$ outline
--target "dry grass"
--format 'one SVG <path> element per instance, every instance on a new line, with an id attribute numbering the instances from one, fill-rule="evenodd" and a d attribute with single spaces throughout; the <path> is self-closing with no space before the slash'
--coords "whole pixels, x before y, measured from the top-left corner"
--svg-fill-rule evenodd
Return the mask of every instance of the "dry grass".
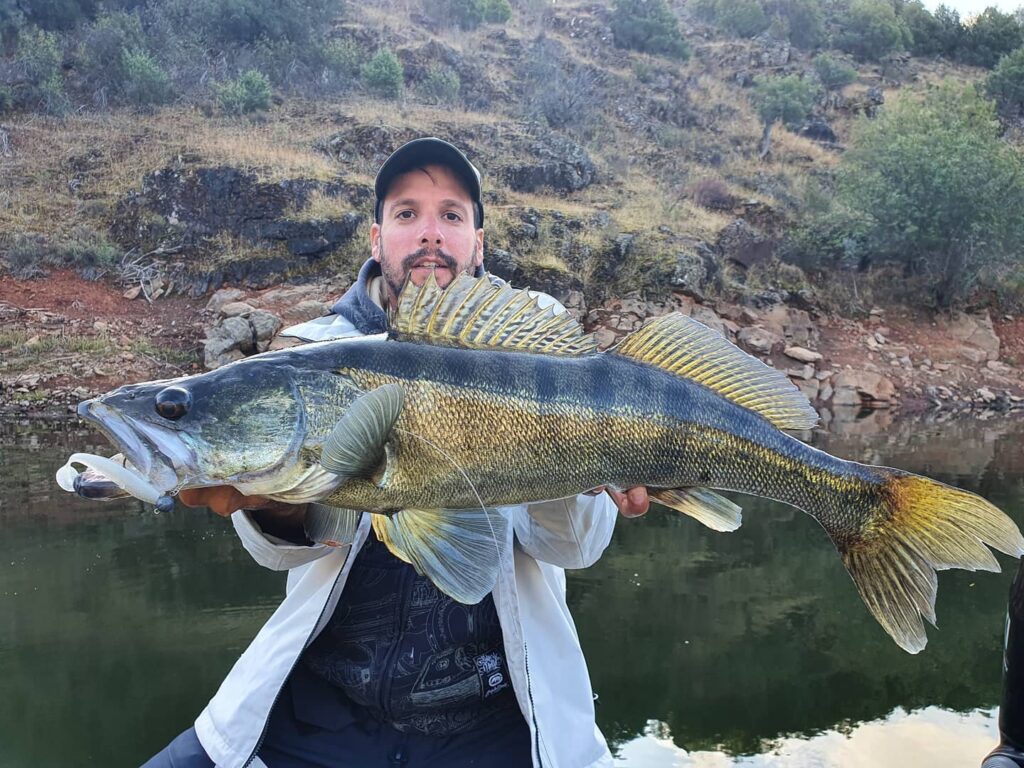
<path id="1" fill-rule="evenodd" d="M 315 190 L 309 197 L 303 206 L 290 208 L 284 213 L 285 218 L 298 221 L 339 219 L 352 212 L 352 203 L 343 197 L 325 195 L 321 190 Z"/>

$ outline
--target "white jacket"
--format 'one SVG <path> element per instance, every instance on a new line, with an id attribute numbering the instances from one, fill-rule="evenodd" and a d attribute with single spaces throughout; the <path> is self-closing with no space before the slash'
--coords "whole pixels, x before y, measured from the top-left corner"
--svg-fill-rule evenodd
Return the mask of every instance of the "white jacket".
<path id="1" fill-rule="evenodd" d="M 506 658 L 517 700 L 531 731 L 534 768 L 610 768 L 613 762 L 605 740 L 596 725 L 592 691 L 583 653 L 565 599 L 565 568 L 584 568 L 596 562 L 610 541 L 618 510 L 605 494 L 499 509 L 510 520 L 509 536 L 493 595 L 503 634 Z M 325 626 L 337 604 L 355 556 L 370 533 L 370 514 L 362 515 L 353 545 L 334 549 L 323 545 L 299 546 L 264 534 L 246 511 L 236 512 L 231 518 L 243 544 L 258 563 L 273 570 L 288 570 L 286 598 L 237 661 L 194 725 L 201 743 L 215 764 L 224 768 L 263 765 L 256 756 L 273 704 L 302 652 Z M 286 335 L 313 340 L 360 335 L 344 317 L 331 315 L 284 331 Z"/>

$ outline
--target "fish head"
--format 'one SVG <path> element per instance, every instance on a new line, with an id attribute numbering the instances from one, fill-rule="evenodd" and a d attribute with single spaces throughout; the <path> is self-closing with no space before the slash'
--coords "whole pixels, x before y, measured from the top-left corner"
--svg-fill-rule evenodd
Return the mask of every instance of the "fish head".
<path id="1" fill-rule="evenodd" d="M 232 485 L 256 493 L 292 485 L 305 434 L 306 417 L 294 367 L 272 358 L 249 358 L 204 374 L 124 386 L 78 405 L 78 414 L 98 427 L 119 450 L 134 469 L 161 493 L 174 492 L 181 488 Z"/>

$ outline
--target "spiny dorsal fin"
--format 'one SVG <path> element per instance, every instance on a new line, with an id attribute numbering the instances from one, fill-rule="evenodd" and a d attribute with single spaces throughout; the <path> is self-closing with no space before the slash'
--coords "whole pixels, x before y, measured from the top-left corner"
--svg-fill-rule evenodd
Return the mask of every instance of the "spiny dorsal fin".
<path id="1" fill-rule="evenodd" d="M 695 320 L 679 313 L 671 313 L 657 318 L 623 340 L 612 352 L 658 367 L 700 383 L 733 402 L 757 413 L 781 429 L 810 429 L 818 422 L 818 415 L 807 399 L 784 374 L 745 353 L 717 332 Z"/>
<path id="2" fill-rule="evenodd" d="M 579 356 L 596 352 L 596 343 L 566 311 L 559 312 L 553 307 L 542 308 L 538 299 L 527 290 L 512 288 L 506 284 L 495 285 L 487 279 L 460 275 L 445 289 L 440 289 L 432 273 L 421 287 L 408 281 L 398 299 L 398 306 L 391 319 L 392 336 L 399 339 L 441 345 L 480 349 L 500 349 L 570 356 Z"/>

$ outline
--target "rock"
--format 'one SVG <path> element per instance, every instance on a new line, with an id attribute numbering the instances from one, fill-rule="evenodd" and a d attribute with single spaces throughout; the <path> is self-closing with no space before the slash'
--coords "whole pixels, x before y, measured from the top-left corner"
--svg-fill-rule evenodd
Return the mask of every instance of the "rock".
<path id="1" fill-rule="evenodd" d="M 596 179 L 596 169 L 586 150 L 566 137 L 550 132 L 537 137 L 531 144 L 528 151 L 519 156 L 528 157 L 529 161 L 509 166 L 505 169 L 503 175 L 509 187 L 518 192 L 531 192 L 546 188 L 559 192 L 574 192 L 589 186 Z"/>
<path id="2" fill-rule="evenodd" d="M 873 334 L 875 340 L 878 344 L 882 345 L 886 344 L 887 340 L 884 334 L 878 331 Z"/>
<path id="3" fill-rule="evenodd" d="M 208 337 L 204 347 L 204 357 L 211 351 L 215 359 L 232 349 L 239 351 L 243 355 L 255 351 L 255 341 L 252 327 L 247 319 L 237 316 L 227 318 L 208 332 Z"/>
<path id="4" fill-rule="evenodd" d="M 832 401 L 834 405 L 843 405 L 877 407 L 887 407 L 895 397 L 896 391 L 892 382 L 882 374 L 865 370 L 845 370 L 834 376 L 831 382 L 834 390 Z"/>
<path id="5" fill-rule="evenodd" d="M 818 330 L 807 311 L 779 304 L 765 310 L 761 319 L 763 327 L 781 336 L 787 341 L 789 346 L 802 346 L 808 348 L 816 346 L 818 338 Z"/>
<path id="6" fill-rule="evenodd" d="M 799 128 L 799 134 L 812 140 L 832 144 L 837 142 L 838 138 L 825 118 L 819 115 L 815 115 L 808 118 Z"/>
<path id="7" fill-rule="evenodd" d="M 226 304 L 240 300 L 245 297 L 245 292 L 239 289 L 233 288 L 222 288 L 213 294 L 206 305 L 206 309 L 212 312 L 219 312 L 222 307 Z"/>
<path id="8" fill-rule="evenodd" d="M 806 381 L 814 378 L 814 367 L 810 364 L 805 364 L 804 366 L 797 368 L 789 368 L 784 371 L 787 376 L 794 379 L 798 379 Z M 817 381 L 815 378 L 815 391 L 817 388 Z"/>
<path id="9" fill-rule="evenodd" d="M 218 337 L 219 338 L 208 339 L 204 344 L 204 365 L 209 370 L 213 370 L 236 360 L 244 358 L 245 354 L 238 349 L 230 339 Z"/>
<path id="10" fill-rule="evenodd" d="M 737 218 L 721 230 L 716 242 L 718 248 L 724 257 L 736 262 L 744 267 L 748 268 L 767 259 L 775 252 L 777 241 L 767 237 L 757 229 L 749 224 L 745 219 Z"/>
<path id="11" fill-rule="evenodd" d="M 724 324 L 714 311 L 708 307 L 702 305 L 698 305 L 694 307 L 691 317 L 710 328 L 727 337 L 727 330 Z"/>
<path id="12" fill-rule="evenodd" d="M 307 285 L 300 286 L 286 286 L 269 290 L 259 296 L 258 301 L 252 303 L 260 305 L 273 304 L 284 304 L 295 305 L 307 300 L 315 299 L 318 292 L 315 286 Z"/>
<path id="13" fill-rule="evenodd" d="M 1009 374 L 1013 369 L 1008 365 L 997 360 L 990 360 L 986 362 L 986 368 L 994 372 L 1001 374 Z"/>
<path id="14" fill-rule="evenodd" d="M 608 328 L 601 327 L 594 331 L 594 336 L 598 347 L 603 350 L 608 348 L 615 344 L 619 337 L 615 332 Z"/>
<path id="15" fill-rule="evenodd" d="M 823 359 L 823 354 L 798 346 L 788 346 L 783 350 L 785 355 L 800 362 L 807 363 L 814 363 Z"/>
<path id="16" fill-rule="evenodd" d="M 255 309 L 252 305 L 246 302 L 238 301 L 233 301 L 227 303 L 220 307 L 219 314 L 224 317 L 242 317 L 247 316 L 252 313 Z"/>
<path id="17" fill-rule="evenodd" d="M 989 360 L 997 360 L 1000 352 L 1000 339 L 995 333 L 991 318 L 988 311 L 977 314 L 956 313 L 951 319 L 940 321 L 940 326 L 944 326 L 946 333 L 962 345 L 959 354 L 974 363 L 983 363 Z M 983 355 L 976 354 L 979 350 Z M 965 350 L 971 350 L 966 355 Z"/>
<path id="18" fill-rule="evenodd" d="M 996 394 L 987 388 L 983 387 L 976 390 L 976 396 L 986 403 L 994 403 L 997 398 Z"/>
<path id="19" fill-rule="evenodd" d="M 829 382 L 820 383 L 818 397 L 821 402 L 826 402 L 832 399 L 834 392 L 833 388 Z"/>
<path id="20" fill-rule="evenodd" d="M 752 65 L 767 68 L 776 68 L 785 66 L 790 61 L 791 46 L 788 40 L 778 39 L 769 32 L 764 32 L 753 38 L 752 42 L 758 46 L 751 54 Z"/>
<path id="21" fill-rule="evenodd" d="M 265 310 L 254 310 L 249 316 L 248 320 L 255 338 L 257 352 L 266 351 L 277 332 L 282 326 L 282 321 L 274 314 Z"/>
<path id="22" fill-rule="evenodd" d="M 135 300 L 141 293 L 142 289 L 142 285 L 136 285 L 123 293 L 123 298 L 130 300 Z"/>
<path id="23" fill-rule="evenodd" d="M 819 382 L 812 378 L 813 379 L 802 380 L 798 380 L 794 382 L 799 390 L 812 402 L 818 399 L 819 395 Z"/>
<path id="24" fill-rule="evenodd" d="M 774 348 L 782 345 L 784 341 L 782 337 L 764 328 L 756 327 L 742 328 L 737 335 L 737 344 L 747 352 L 764 356 L 770 354 Z"/>
<path id="25" fill-rule="evenodd" d="M 98 320 L 92 324 L 92 328 L 98 332 L 104 333 L 110 330 L 110 324 L 104 321 Z"/>
<path id="26" fill-rule="evenodd" d="M 313 299 L 307 299 L 285 309 L 280 314 L 282 320 L 285 324 L 293 325 L 309 321 L 326 315 L 330 313 L 329 307 L 323 302 Z"/>

